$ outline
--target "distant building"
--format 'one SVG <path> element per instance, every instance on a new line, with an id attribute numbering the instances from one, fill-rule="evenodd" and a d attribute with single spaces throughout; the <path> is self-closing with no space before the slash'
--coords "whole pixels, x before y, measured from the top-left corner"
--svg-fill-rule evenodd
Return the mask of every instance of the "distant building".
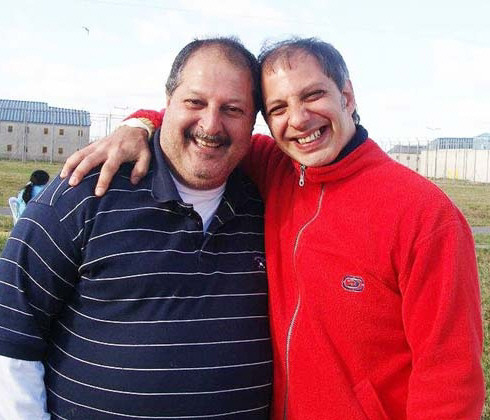
<path id="1" fill-rule="evenodd" d="M 490 149 L 490 133 L 485 133 L 475 137 L 469 137 L 455 138 L 451 137 L 437 138 L 429 143 L 429 150 L 440 149 L 459 149 L 482 150 L 486 150 Z"/>
<path id="2" fill-rule="evenodd" d="M 395 160 L 403 164 L 413 170 L 419 172 L 419 165 L 420 155 L 422 151 L 426 149 L 426 146 L 414 145 L 404 145 L 398 144 L 391 148 L 387 153 Z"/>
<path id="3" fill-rule="evenodd" d="M 0 157 L 9 159 L 55 161 L 63 161 L 71 154 L 89 143 L 91 121 L 89 112 L 81 110 L 59 108 L 49 106 L 44 102 L 23 101 L 0 99 Z"/>
<path id="4" fill-rule="evenodd" d="M 458 179 L 476 182 L 490 182 L 490 133 L 484 133 L 474 137 L 443 137 L 432 140 L 426 146 L 397 144 L 387 152 L 395 160 L 427 177 L 435 178 Z"/>

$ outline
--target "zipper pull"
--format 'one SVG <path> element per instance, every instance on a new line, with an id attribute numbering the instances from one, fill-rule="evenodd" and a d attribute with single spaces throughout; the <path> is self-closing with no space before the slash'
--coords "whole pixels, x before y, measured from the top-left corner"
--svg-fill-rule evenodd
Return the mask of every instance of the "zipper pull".
<path id="1" fill-rule="evenodd" d="M 302 187 L 304 186 L 305 181 L 304 181 L 306 165 L 302 164 L 300 166 L 300 171 L 299 186 Z"/>

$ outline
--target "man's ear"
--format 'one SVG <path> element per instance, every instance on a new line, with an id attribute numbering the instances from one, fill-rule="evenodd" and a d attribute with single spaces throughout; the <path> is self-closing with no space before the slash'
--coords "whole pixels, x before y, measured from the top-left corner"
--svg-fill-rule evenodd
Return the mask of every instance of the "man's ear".
<path id="1" fill-rule="evenodd" d="M 355 96 L 352 84 L 350 80 L 347 80 L 341 93 L 342 95 L 341 101 L 342 107 L 343 109 L 347 109 L 350 114 L 352 114 L 356 108 L 356 105 Z"/>

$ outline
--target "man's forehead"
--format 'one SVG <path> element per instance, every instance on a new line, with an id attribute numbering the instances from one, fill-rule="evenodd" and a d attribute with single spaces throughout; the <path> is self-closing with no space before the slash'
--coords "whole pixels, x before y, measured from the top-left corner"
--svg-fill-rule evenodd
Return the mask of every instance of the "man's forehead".
<path id="1" fill-rule="evenodd" d="M 286 70 L 293 69 L 304 64 L 305 60 L 311 59 L 315 61 L 321 69 L 322 68 L 321 63 L 315 55 L 303 49 L 296 48 L 294 49 L 286 49 L 283 51 L 279 50 L 272 54 L 265 61 L 262 65 L 261 71 L 264 76 L 271 73 L 275 73 L 281 69 Z"/>
<path id="2" fill-rule="evenodd" d="M 200 50 L 190 57 L 182 70 L 180 86 L 185 86 L 190 93 L 201 93 L 206 91 L 223 89 L 231 87 L 239 94 L 248 95 L 252 95 L 252 78 L 249 70 L 232 62 L 223 54 L 218 51 L 202 51 Z M 216 84 L 216 77 L 219 77 L 219 84 Z"/>

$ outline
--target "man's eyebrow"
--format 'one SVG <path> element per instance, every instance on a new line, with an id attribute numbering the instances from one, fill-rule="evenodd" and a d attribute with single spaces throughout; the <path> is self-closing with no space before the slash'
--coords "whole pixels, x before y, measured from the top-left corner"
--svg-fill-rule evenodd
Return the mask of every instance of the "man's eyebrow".
<path id="1" fill-rule="evenodd" d="M 192 89 L 188 92 L 187 96 L 189 95 L 193 95 L 200 96 L 204 93 L 197 89 Z"/>
<path id="2" fill-rule="evenodd" d="M 299 91 L 297 95 L 301 98 L 309 94 L 313 91 L 318 89 L 327 90 L 328 90 L 327 86 L 326 86 L 321 82 L 314 82 L 304 87 Z M 278 99 L 272 99 L 270 102 L 266 100 L 266 106 L 268 107 L 285 102 L 285 100 L 280 98 L 276 98 Z"/>
<path id="3" fill-rule="evenodd" d="M 232 103 L 244 104 L 248 101 L 246 97 L 231 97 L 224 101 L 225 104 L 234 104 Z M 193 96 L 191 95 L 198 96 L 204 96 L 204 100 L 205 98 L 205 93 L 202 91 L 196 88 L 193 89 L 190 89 L 186 96 Z"/>
<path id="4" fill-rule="evenodd" d="M 299 97 L 303 97 L 305 95 L 309 94 L 313 91 L 320 89 L 323 90 L 327 90 L 327 88 L 324 83 L 318 82 L 314 82 L 300 90 Z"/>

